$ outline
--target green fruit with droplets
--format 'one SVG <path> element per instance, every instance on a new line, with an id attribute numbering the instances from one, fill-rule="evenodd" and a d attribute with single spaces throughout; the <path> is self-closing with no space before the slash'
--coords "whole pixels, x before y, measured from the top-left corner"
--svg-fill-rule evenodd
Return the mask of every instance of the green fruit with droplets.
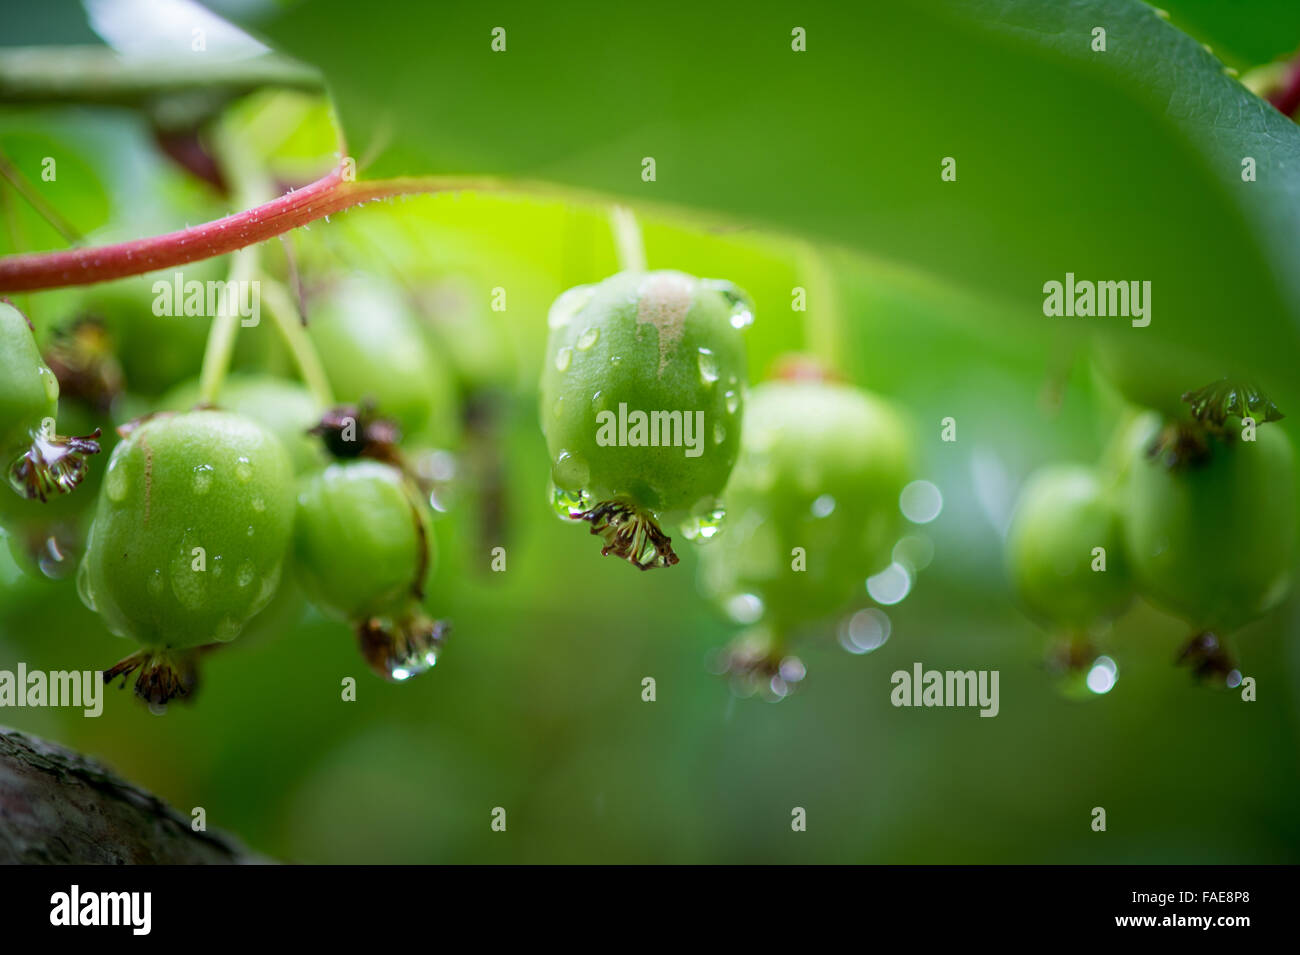
<path id="1" fill-rule="evenodd" d="M 274 433 L 289 454 L 295 472 L 300 474 L 322 467 L 328 459 L 320 440 L 307 432 L 319 422 L 321 411 L 308 390 L 298 382 L 262 375 L 231 375 L 224 381 L 216 403 L 218 408 L 248 417 Z M 197 381 L 189 381 L 168 392 L 159 402 L 160 408 L 179 411 L 189 410 L 199 403 L 199 385 Z"/>
<path id="2" fill-rule="evenodd" d="M 603 553 L 620 555 L 641 569 L 677 563 L 664 527 L 681 525 L 688 536 L 712 536 L 720 516 L 719 500 L 736 459 L 740 443 L 746 375 L 743 329 L 752 319 L 752 309 L 743 293 L 728 282 L 699 279 L 674 270 L 645 273 L 619 273 L 595 285 L 577 287 L 562 294 L 550 308 L 548 348 L 541 380 L 541 424 L 547 440 L 557 506 L 567 517 L 589 521 L 606 543 Z"/>
<path id="3" fill-rule="evenodd" d="M 0 467 L 10 490 L 21 497 L 43 501 L 73 491 L 86 475 L 88 455 L 98 453 L 97 432 L 81 437 L 64 437 L 57 434 L 55 428 L 60 393 L 58 380 L 43 360 L 27 318 L 7 301 L 0 301 Z"/>
<path id="4" fill-rule="evenodd" d="M 345 277 L 308 304 L 308 332 L 339 404 L 372 404 L 379 415 L 394 420 L 401 428 L 404 445 L 451 446 L 458 430 L 456 393 L 449 370 L 429 346 L 410 304 L 399 290 L 373 277 L 357 275 Z"/>
<path id="5" fill-rule="evenodd" d="M 1132 578 L 1127 564 L 1121 516 L 1111 488 L 1106 487 L 1093 469 L 1074 465 L 1057 465 L 1044 468 L 1031 475 L 1020 494 L 1005 543 L 1007 569 L 1014 591 L 1024 606 L 1038 621 L 1078 637 L 1123 612 L 1133 599 Z"/>
<path id="6" fill-rule="evenodd" d="M 140 669 L 135 691 L 151 703 L 162 704 L 174 697 L 187 695 L 194 683 L 192 647 L 232 641 L 275 594 L 292 529 L 294 489 L 291 462 L 279 441 L 267 429 L 244 417 L 217 411 L 196 411 L 180 414 L 161 414 L 138 423 L 114 450 L 106 470 L 77 583 L 84 603 L 101 615 L 109 630 L 146 647 L 106 673 L 106 679 Z"/>
<path id="7" fill-rule="evenodd" d="M 334 464 L 300 482 L 294 533 L 294 554 L 298 577 L 310 599 L 324 611 L 355 626 L 363 657 L 375 672 L 387 679 L 401 681 L 432 666 L 447 628 L 428 619 L 420 608 L 435 557 L 434 537 L 427 509 L 409 479 L 393 466 L 376 461 L 358 460 Z"/>
<path id="8" fill-rule="evenodd" d="M 834 613 L 865 592 L 865 579 L 890 565 L 892 551 L 904 527 L 898 499 L 912 472 L 912 449 L 904 419 L 886 402 L 848 384 L 813 380 L 778 380 L 759 385 L 750 395 L 741 453 L 724 496 L 729 525 L 702 553 L 702 582 L 706 591 L 734 614 L 738 605 L 749 623 L 759 614 L 782 639 L 800 624 Z"/>
<path id="9" fill-rule="evenodd" d="M 1239 430 L 1205 438 L 1204 452 L 1170 466 L 1168 458 L 1146 453 L 1161 436 L 1162 420 L 1150 413 L 1136 421 L 1131 439 L 1123 506 L 1128 557 L 1141 592 L 1163 608 L 1186 620 L 1198 631 L 1223 633 L 1240 627 L 1279 604 L 1290 589 L 1296 540 L 1295 455 L 1288 437 L 1274 424 L 1258 426 L 1254 441 L 1242 440 Z"/>

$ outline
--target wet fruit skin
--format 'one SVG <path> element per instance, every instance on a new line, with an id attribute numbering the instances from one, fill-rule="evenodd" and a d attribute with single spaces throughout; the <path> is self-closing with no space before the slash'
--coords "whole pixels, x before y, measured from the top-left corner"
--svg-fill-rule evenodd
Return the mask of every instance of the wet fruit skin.
<path id="1" fill-rule="evenodd" d="M 412 499 L 401 473 L 387 463 L 359 460 L 331 465 L 301 481 L 294 534 L 294 554 L 300 580 L 309 597 L 323 609 L 353 623 L 363 618 L 401 615 L 408 609 L 415 591 L 422 591 L 433 566 L 433 540 L 424 509 Z"/>
<path id="2" fill-rule="evenodd" d="M 58 381 L 43 360 L 26 318 L 13 305 L 0 301 L 0 461 L 6 474 L 15 461 L 28 449 L 35 433 L 40 431 L 43 420 L 56 418 L 59 393 Z"/>
<path id="3" fill-rule="evenodd" d="M 402 681 L 433 667 L 448 627 L 424 614 L 422 601 L 434 561 L 434 544 L 428 511 L 407 477 L 394 466 L 374 460 L 360 459 L 335 464 L 302 480 L 298 496 L 294 538 L 294 563 L 305 592 L 319 607 L 354 626 L 362 656 L 376 674 L 391 681 Z"/>
<path id="4" fill-rule="evenodd" d="M 1127 565 L 1121 519 L 1114 496 L 1092 469 L 1075 465 L 1053 465 L 1031 474 L 1020 495 L 1005 544 L 1008 573 L 1015 592 L 1028 611 L 1041 623 L 1081 636 L 1095 625 L 1120 614 L 1133 599 L 1133 586 Z M 1105 571 L 1093 571 L 1094 549 L 1105 548 Z"/>
<path id="5" fill-rule="evenodd" d="M 250 418 L 274 433 L 289 454 L 295 473 L 304 473 L 324 465 L 328 460 L 320 441 L 306 432 L 319 421 L 320 411 L 308 390 L 299 383 L 264 375 L 230 375 L 223 384 L 216 404 L 218 408 Z M 159 408 L 180 411 L 191 410 L 199 401 L 199 389 L 197 381 L 189 381 L 168 392 L 159 402 Z"/>
<path id="6" fill-rule="evenodd" d="M 1201 631 L 1230 632 L 1280 603 L 1288 591 L 1295 553 L 1296 515 L 1294 453 L 1287 435 L 1276 425 L 1259 426 L 1255 441 L 1211 439 L 1209 460 L 1172 470 L 1144 453 L 1163 425 L 1158 415 L 1151 414 L 1139 419 L 1131 446 L 1137 454 L 1128 467 L 1124 495 L 1124 521 L 1129 560 L 1141 593 Z"/>
<path id="7" fill-rule="evenodd" d="M 701 280 L 677 271 L 619 273 L 596 285 L 572 288 L 557 299 L 549 313 L 550 333 L 541 383 L 541 419 L 552 463 L 552 478 L 557 489 L 572 493 L 585 491 L 590 503 L 624 499 L 657 516 L 661 522 L 673 522 L 711 510 L 725 485 L 739 449 L 746 376 L 743 336 L 735 316 L 749 313 L 742 294 L 728 283 Z M 608 411 L 617 416 L 622 403 L 629 412 L 704 412 L 698 456 L 687 457 L 682 446 L 647 447 L 600 445 L 598 413 Z"/>
<path id="8" fill-rule="evenodd" d="M 758 386 L 751 392 L 741 453 L 726 492 L 727 526 L 701 551 L 704 588 L 724 604 L 739 594 L 752 594 L 763 600 L 765 621 L 781 632 L 842 609 L 856 595 L 865 595 L 865 578 L 886 568 L 903 525 L 898 496 L 910 478 L 912 455 L 906 425 L 888 403 L 847 384 L 817 381 L 773 381 Z M 806 570 L 794 570 L 794 548 L 804 548 Z"/>
<path id="9" fill-rule="evenodd" d="M 293 515 L 293 479 L 288 455 L 273 434 L 251 420 L 224 412 L 196 411 L 156 416 L 140 424 L 116 447 L 105 473 L 88 545 L 77 580 L 84 601 L 101 615 L 110 630 L 150 647 L 183 648 L 235 639 L 247 621 L 270 601 L 278 585 L 283 559 L 289 547 Z M 194 548 L 203 548 L 200 565 Z"/>
<path id="10" fill-rule="evenodd" d="M 448 370 L 431 349 L 410 306 L 398 290 L 372 277 L 353 276 L 343 279 L 309 304 L 308 331 L 339 404 L 358 404 L 372 400 L 379 415 L 395 420 L 402 430 L 404 446 L 449 447 L 457 431 L 455 390 Z"/>

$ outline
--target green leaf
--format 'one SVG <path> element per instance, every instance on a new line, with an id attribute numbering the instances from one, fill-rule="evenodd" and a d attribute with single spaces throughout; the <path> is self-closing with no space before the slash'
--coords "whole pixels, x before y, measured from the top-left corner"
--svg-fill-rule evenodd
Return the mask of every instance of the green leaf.
<path id="1" fill-rule="evenodd" d="M 487 173 L 581 187 L 628 203 L 676 207 L 846 245 L 966 287 L 998 308 L 984 334 L 1036 348 L 1064 331 L 1116 335 L 1124 348 L 1190 350 L 1221 364 L 1224 375 L 1247 371 L 1286 406 L 1295 405 L 1300 279 L 1292 261 L 1300 234 L 1300 130 L 1229 76 L 1210 53 L 1138 0 L 939 0 L 848 9 L 829 4 L 627 6 L 502 4 L 490 9 L 405 2 L 370 17 L 341 0 L 284 7 L 251 27 L 278 48 L 322 68 L 337 99 L 349 146 L 368 176 L 421 173 Z M 1151 326 L 1134 329 L 1125 318 L 1045 318 L 1043 284 L 1070 272 L 1081 279 L 1151 281 Z M 942 158 L 956 158 L 957 182 L 940 180 Z M 791 30 L 807 29 L 807 52 L 791 51 Z M 491 29 L 506 28 L 507 51 L 491 51 Z M 642 158 L 655 158 L 657 181 L 642 180 Z M 1106 52 L 1092 50 L 1095 27 L 1106 29 Z M 1255 160 L 1256 182 L 1242 181 L 1245 157 Z"/>

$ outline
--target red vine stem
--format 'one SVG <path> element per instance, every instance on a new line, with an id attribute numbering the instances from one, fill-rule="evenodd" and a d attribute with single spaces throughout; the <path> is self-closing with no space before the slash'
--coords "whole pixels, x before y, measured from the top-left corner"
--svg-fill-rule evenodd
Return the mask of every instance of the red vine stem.
<path id="1" fill-rule="evenodd" d="M 12 255 L 0 258 L 0 292 L 22 292 L 91 284 L 154 271 L 221 255 L 272 238 L 329 215 L 369 201 L 401 195 L 472 189 L 500 189 L 500 184 L 491 179 L 436 178 L 401 178 L 366 182 L 346 181 L 338 168 L 317 181 L 254 208 L 217 220 L 163 235 L 99 247 Z"/>

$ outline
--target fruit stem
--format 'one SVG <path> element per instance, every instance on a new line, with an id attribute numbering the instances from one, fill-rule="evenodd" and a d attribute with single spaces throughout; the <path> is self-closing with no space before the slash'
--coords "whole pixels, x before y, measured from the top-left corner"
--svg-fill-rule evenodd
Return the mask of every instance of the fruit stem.
<path id="1" fill-rule="evenodd" d="M 199 401 L 204 404 L 215 404 L 228 369 L 240 320 L 240 316 L 235 303 L 240 293 L 230 291 L 251 280 L 257 269 L 257 248 L 251 247 L 237 250 L 232 257 L 228 289 L 221 299 L 217 314 L 212 321 L 204 353 L 200 374 Z"/>
<path id="2" fill-rule="evenodd" d="M 807 297 L 804 324 L 806 350 L 824 363 L 827 369 L 838 370 L 839 361 L 846 352 L 835 282 L 824 256 L 810 243 L 804 243 L 798 256 L 799 270 L 804 279 Z"/>
<path id="3" fill-rule="evenodd" d="M 305 330 L 303 320 L 293 297 L 282 283 L 264 274 L 260 278 L 262 301 L 266 306 L 297 366 L 303 381 L 322 411 L 334 405 L 331 387 L 314 345 Z"/>
<path id="4" fill-rule="evenodd" d="M 630 208 L 622 205 L 615 205 L 610 208 L 609 217 L 616 248 L 617 259 L 620 271 L 643 272 L 647 270 L 647 263 L 641 230 L 634 214 Z"/>
<path id="5" fill-rule="evenodd" d="M 475 189 L 500 189 L 496 180 L 455 177 L 400 178 L 368 182 L 344 181 L 341 167 L 305 187 L 227 217 L 163 235 L 98 247 L 0 256 L 0 292 L 20 292 L 93 284 L 181 265 L 226 254 L 274 237 L 316 220 L 370 201 L 401 195 Z"/>

